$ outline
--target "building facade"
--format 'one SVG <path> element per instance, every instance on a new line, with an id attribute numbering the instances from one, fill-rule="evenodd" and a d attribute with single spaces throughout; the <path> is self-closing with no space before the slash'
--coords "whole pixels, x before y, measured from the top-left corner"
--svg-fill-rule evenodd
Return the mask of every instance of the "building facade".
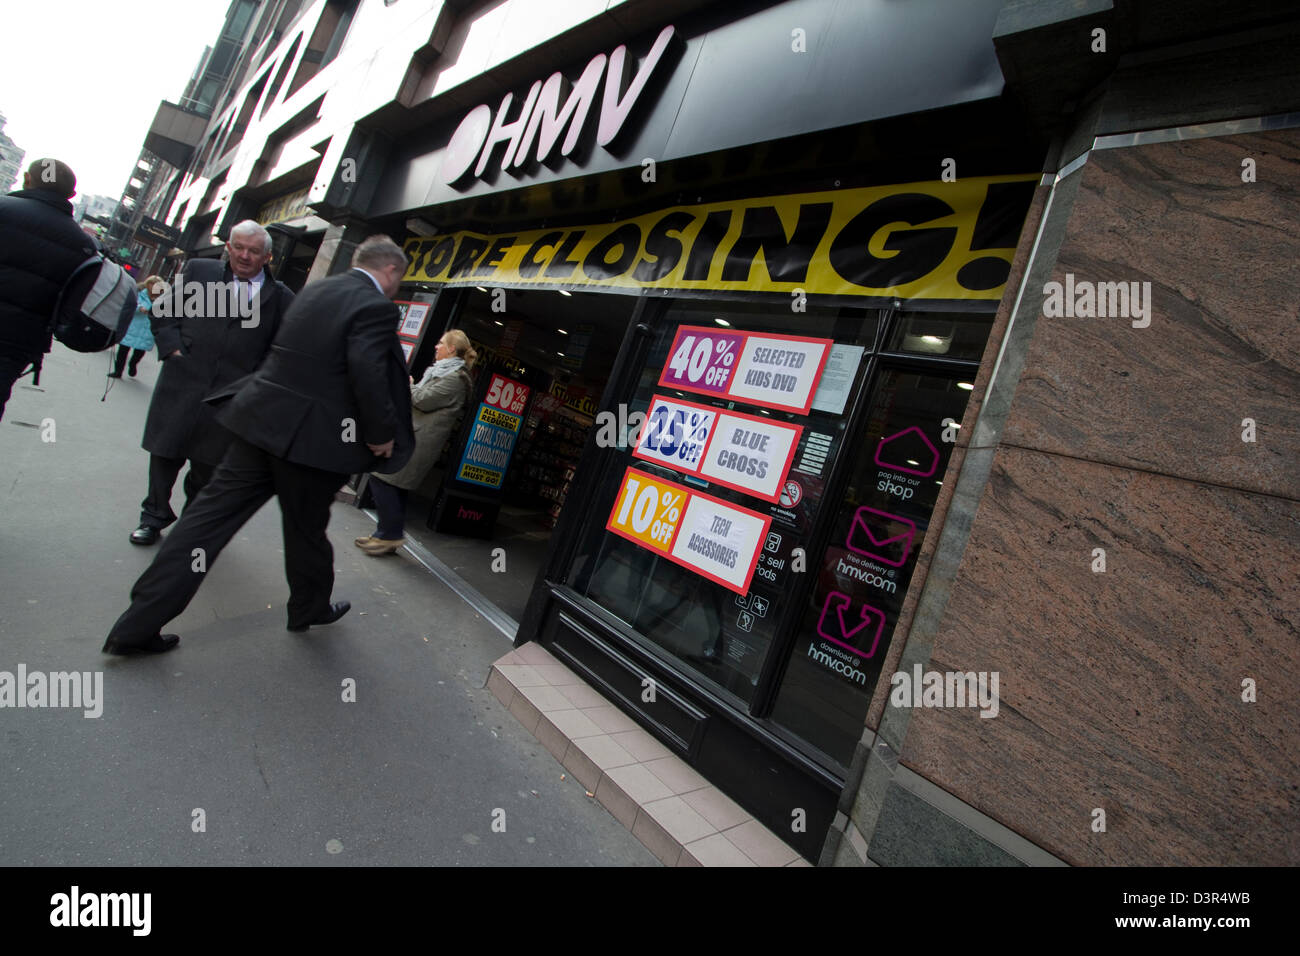
<path id="1" fill-rule="evenodd" d="M 6 121 L 4 116 L 0 113 L 0 195 L 7 193 L 16 188 L 20 188 L 25 152 L 3 131 Z"/>
<path id="2" fill-rule="evenodd" d="M 151 208 L 193 254 L 214 254 L 233 223 L 251 217 L 274 227 L 278 268 L 298 283 L 345 269 L 357 241 L 382 230 L 407 247 L 402 340 L 418 376 L 444 328 L 464 328 L 484 356 L 473 413 L 427 491 L 437 527 L 492 542 L 502 523 L 530 508 L 544 517 L 545 543 L 518 593 L 517 643 L 537 640 L 809 860 L 831 865 L 1296 863 L 1297 659 L 1300 547 L 1296 361 L 1282 343 L 1295 322 L 1300 70 L 1290 53 L 1300 22 L 1291 5 L 1052 0 L 699 2 L 568 4 L 320 1 L 251 15 L 256 41 Z"/>

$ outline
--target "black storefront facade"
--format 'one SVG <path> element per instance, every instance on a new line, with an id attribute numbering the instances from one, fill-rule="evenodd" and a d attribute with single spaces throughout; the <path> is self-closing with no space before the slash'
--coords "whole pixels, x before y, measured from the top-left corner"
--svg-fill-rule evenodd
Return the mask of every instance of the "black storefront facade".
<path id="1" fill-rule="evenodd" d="M 380 229 L 403 238 L 410 260 L 402 299 L 429 302 L 429 320 L 411 355 L 418 372 L 442 328 L 458 327 L 468 310 L 517 295 L 577 293 L 603 297 L 623 331 L 589 410 L 595 412 L 536 580 L 515 640 L 539 642 L 811 861 L 818 859 L 857 748 L 902 607 L 942 484 L 1039 176 L 1045 147 L 1007 96 L 991 38 L 1002 2 L 890 4 L 801 0 L 690 13 L 639 30 L 512 68 L 506 99 L 490 85 L 450 106 L 375 118 L 374 131 L 353 133 L 375 176 L 324 208 L 355 237 Z M 455 452 L 463 462 L 476 423 L 469 423 Z"/>

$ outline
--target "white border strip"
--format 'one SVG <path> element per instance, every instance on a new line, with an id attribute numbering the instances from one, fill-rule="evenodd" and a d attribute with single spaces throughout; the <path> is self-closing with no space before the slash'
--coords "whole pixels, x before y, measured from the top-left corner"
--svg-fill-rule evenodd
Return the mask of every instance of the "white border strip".
<path id="1" fill-rule="evenodd" d="M 418 542 L 407 536 L 404 547 L 418 563 L 442 582 L 499 631 L 513 644 L 520 624 L 492 602 Z M 377 523 L 379 518 L 373 509 L 362 509 L 364 513 Z"/>
<path id="2" fill-rule="evenodd" d="M 1077 170 L 1081 168 L 1087 161 L 1092 148 L 1095 148 L 1095 142 L 1093 147 L 1086 150 L 1073 160 L 1059 170 L 1054 179 L 1053 185 L 1057 184 Z"/>
<path id="3" fill-rule="evenodd" d="M 1294 128 L 1300 125 L 1300 113 L 1287 113 L 1194 125 L 1156 129 L 1097 137 L 1094 142 L 1093 149 L 1123 148 L 1175 141 L 1234 135 L 1271 130 Z"/>

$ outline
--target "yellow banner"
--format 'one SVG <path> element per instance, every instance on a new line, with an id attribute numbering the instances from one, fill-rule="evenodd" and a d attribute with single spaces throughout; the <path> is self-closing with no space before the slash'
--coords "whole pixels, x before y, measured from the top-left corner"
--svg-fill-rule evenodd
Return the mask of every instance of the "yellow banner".
<path id="1" fill-rule="evenodd" d="M 900 184 L 673 207 L 614 223 L 489 235 L 464 231 L 406 241 L 409 264 L 403 281 L 478 286 L 530 286 L 731 291 L 951 300 L 998 300 L 1001 296 L 1024 219 L 1039 176 L 1034 174 Z"/>
<path id="2" fill-rule="evenodd" d="M 482 404 L 478 417 L 480 421 L 506 429 L 512 432 L 517 431 L 521 421 L 520 417 Z"/>
<path id="3" fill-rule="evenodd" d="M 307 203 L 310 187 L 305 187 L 296 191 L 279 197 L 263 205 L 258 212 L 256 221 L 263 225 L 268 225 L 293 219 L 312 212 Z"/>

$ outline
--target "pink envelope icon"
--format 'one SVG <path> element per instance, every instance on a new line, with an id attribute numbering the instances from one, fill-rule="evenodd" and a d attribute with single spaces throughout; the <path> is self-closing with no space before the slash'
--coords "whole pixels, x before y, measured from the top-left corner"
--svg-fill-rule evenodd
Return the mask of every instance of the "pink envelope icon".
<path id="1" fill-rule="evenodd" d="M 887 565 L 900 568 L 906 561 L 912 546 L 916 529 L 915 524 L 911 520 L 863 505 L 855 512 L 846 541 L 846 548 Z"/>

